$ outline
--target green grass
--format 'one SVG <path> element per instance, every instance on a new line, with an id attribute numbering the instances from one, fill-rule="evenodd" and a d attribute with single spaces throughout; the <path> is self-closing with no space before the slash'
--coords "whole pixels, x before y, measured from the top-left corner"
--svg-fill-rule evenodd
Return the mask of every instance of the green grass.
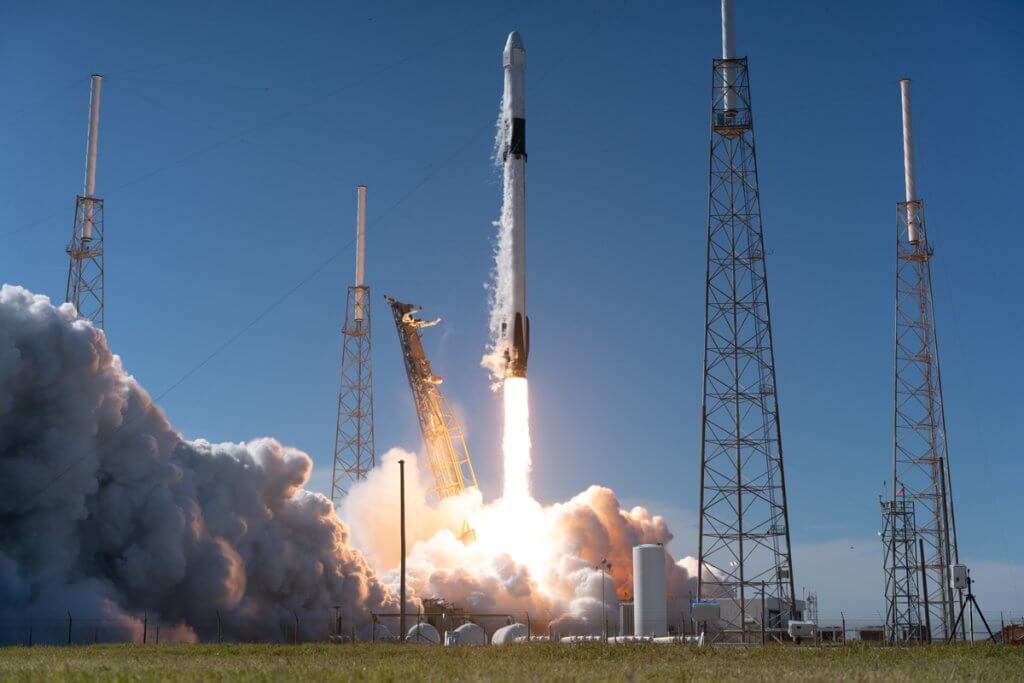
<path id="1" fill-rule="evenodd" d="M 867 681 L 972 680 L 1024 680 L 1024 648 L 986 645 L 918 648 L 890 648 L 859 646 L 820 648 L 785 646 L 749 649 L 646 645 L 617 646 L 536 644 L 500 647 L 450 648 L 406 645 L 164 645 L 101 645 L 66 647 L 0 648 L 0 680 L 158 680 L 177 681 L 215 680 L 318 681 L 410 681 L 551 680 L 610 681 L 633 680 L 856 680 Z"/>

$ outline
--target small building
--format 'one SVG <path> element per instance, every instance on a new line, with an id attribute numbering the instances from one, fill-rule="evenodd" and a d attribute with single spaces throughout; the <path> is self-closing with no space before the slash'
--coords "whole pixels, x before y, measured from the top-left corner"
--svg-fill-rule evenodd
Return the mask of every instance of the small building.
<path id="1" fill-rule="evenodd" d="M 1002 643 L 1010 645 L 1024 645 L 1024 622 L 1017 624 L 1010 624 L 1003 627 L 1002 632 Z"/>
<path id="2" fill-rule="evenodd" d="M 882 643 L 885 639 L 885 630 L 883 626 L 879 625 L 875 626 L 871 626 L 859 627 L 857 630 L 858 637 L 861 641 Z"/>
<path id="3" fill-rule="evenodd" d="M 441 633 L 454 629 L 468 621 L 464 610 L 443 599 L 429 598 L 422 601 L 424 620 Z"/>
<path id="4" fill-rule="evenodd" d="M 845 635 L 842 626 L 818 626 L 818 636 L 819 642 L 826 643 L 840 643 L 845 641 Z"/>
<path id="5" fill-rule="evenodd" d="M 765 599 L 763 603 L 765 614 L 762 616 L 762 601 L 760 597 L 745 599 L 744 614 L 748 627 L 755 624 L 759 627 L 763 623 L 767 629 L 785 630 L 790 620 L 788 609 L 780 608 L 780 600 L 774 597 Z M 739 623 L 740 618 L 738 601 L 722 597 L 719 601 L 721 608 L 721 621 L 728 623 Z M 802 621 L 805 610 L 805 604 L 803 600 L 797 599 L 795 603 L 796 613 L 795 620 Z"/>

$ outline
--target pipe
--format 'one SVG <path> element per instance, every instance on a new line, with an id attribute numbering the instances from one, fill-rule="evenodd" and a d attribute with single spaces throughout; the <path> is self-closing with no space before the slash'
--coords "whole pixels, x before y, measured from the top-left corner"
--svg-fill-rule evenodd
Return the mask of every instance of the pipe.
<path id="1" fill-rule="evenodd" d="M 84 188 L 84 196 L 89 199 L 93 198 L 95 191 L 96 161 L 98 152 L 99 118 L 101 88 L 103 76 L 94 73 L 91 77 L 91 89 L 90 110 L 85 179 Z M 82 238 L 84 242 L 92 239 L 93 225 L 93 201 L 87 201 L 85 205 L 85 212 Z"/>
<path id="2" fill-rule="evenodd" d="M 354 315 L 355 321 L 360 322 L 364 319 L 364 291 L 360 288 L 364 287 L 365 273 L 365 239 L 366 185 L 359 185 L 357 189 L 358 198 L 357 221 L 356 266 L 355 284 L 356 288 L 355 297 L 355 308 Z"/>
<path id="3" fill-rule="evenodd" d="M 929 643 L 932 641 L 931 623 L 930 616 L 930 607 L 928 593 L 927 568 L 925 560 L 925 549 L 923 537 L 918 537 L 921 562 L 921 584 L 924 603 L 925 626 L 926 632 L 923 639 Z"/>
<path id="4" fill-rule="evenodd" d="M 917 207 L 914 203 L 917 199 L 915 177 L 910 95 L 910 79 L 901 79 L 900 82 L 902 113 L 905 184 L 905 191 L 907 207 L 908 240 L 911 245 L 919 242 Z"/>

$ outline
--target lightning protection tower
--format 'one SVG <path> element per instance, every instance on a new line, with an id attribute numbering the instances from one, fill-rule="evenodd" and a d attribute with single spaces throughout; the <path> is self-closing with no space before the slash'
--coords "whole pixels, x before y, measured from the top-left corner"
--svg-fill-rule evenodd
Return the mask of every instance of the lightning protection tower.
<path id="1" fill-rule="evenodd" d="M 103 329 L 105 312 L 104 271 L 104 201 L 95 196 L 96 166 L 98 146 L 100 100 L 102 76 L 94 73 L 91 78 L 91 97 L 84 190 L 84 194 L 77 196 L 72 236 L 66 250 L 69 257 L 69 262 L 65 301 L 74 305 L 79 317 L 90 320 L 97 328 Z"/>
<path id="2" fill-rule="evenodd" d="M 765 627 L 769 636 L 780 638 L 785 622 L 796 617 L 794 586 L 772 338 L 747 60 L 735 57 L 731 0 L 722 0 L 723 58 L 713 60 L 711 97 L 709 210 L 706 288 L 706 317 L 702 417 L 699 561 L 699 597 L 719 600 L 721 607 L 720 640 L 736 642 L 760 642 L 761 626 L 756 617 L 762 600 L 766 606 Z"/>
<path id="3" fill-rule="evenodd" d="M 365 209 L 366 185 L 359 185 L 358 191 L 356 267 L 355 284 L 348 288 L 342 347 L 340 381 L 332 478 L 332 500 L 337 508 L 351 483 L 363 479 L 375 464 L 371 345 L 370 289 L 364 282 L 365 248 Z"/>
<path id="4" fill-rule="evenodd" d="M 899 494 L 914 503 L 916 534 L 923 542 L 923 553 L 914 569 L 915 580 L 919 572 L 928 589 L 921 592 L 934 640 L 948 638 L 955 615 L 954 598 L 949 579 L 949 565 L 958 561 L 955 520 L 947 453 L 946 431 L 933 303 L 930 264 L 933 253 L 926 234 L 923 201 L 916 196 L 910 101 L 910 80 L 901 80 L 901 89 L 906 201 L 897 203 L 895 322 L 893 470 L 893 503 Z M 886 565 L 886 574 L 896 569 Z"/>

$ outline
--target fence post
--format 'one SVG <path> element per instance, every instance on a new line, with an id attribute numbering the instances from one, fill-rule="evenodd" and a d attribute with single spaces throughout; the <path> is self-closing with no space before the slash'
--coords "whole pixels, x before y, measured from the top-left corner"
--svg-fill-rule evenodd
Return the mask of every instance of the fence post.
<path id="1" fill-rule="evenodd" d="M 28 647 L 32 647 L 33 643 L 33 624 L 31 616 L 29 622 L 28 643 Z"/>
<path id="2" fill-rule="evenodd" d="M 144 612 L 143 635 L 142 641 L 144 645 L 147 644 L 148 634 L 148 613 Z"/>
<path id="3" fill-rule="evenodd" d="M 73 620 L 70 612 L 68 612 L 68 629 L 67 644 L 70 645 L 72 641 L 72 626 Z"/>
<path id="4" fill-rule="evenodd" d="M 222 623 L 221 616 L 218 609 L 216 612 L 217 622 L 217 641 L 219 645 L 223 642 Z"/>
<path id="5" fill-rule="evenodd" d="M 845 616 L 844 612 L 841 612 L 842 634 L 842 641 L 845 645 L 847 639 L 846 634 L 846 627 Z"/>
<path id="6" fill-rule="evenodd" d="M 293 610 L 294 623 L 293 638 L 293 645 L 298 645 L 298 636 L 299 620 L 296 612 Z"/>
<path id="7" fill-rule="evenodd" d="M 155 637 L 155 645 L 159 645 L 160 626 L 158 622 L 156 626 Z"/>

